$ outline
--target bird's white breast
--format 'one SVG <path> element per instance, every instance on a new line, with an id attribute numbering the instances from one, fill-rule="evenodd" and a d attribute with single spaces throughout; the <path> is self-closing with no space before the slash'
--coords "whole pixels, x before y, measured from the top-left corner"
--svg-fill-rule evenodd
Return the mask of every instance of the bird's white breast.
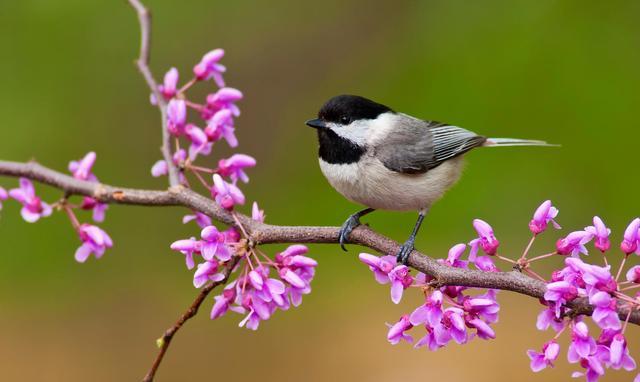
<path id="1" fill-rule="evenodd" d="M 349 200 L 377 209 L 396 210 L 402 211 L 409 210 L 418 210 L 430 207 L 439 198 L 458 180 L 462 169 L 462 156 L 447 161 L 423 174 L 403 174 L 389 170 L 375 157 L 365 154 L 360 161 L 349 164 L 331 164 L 319 159 L 321 170 L 332 186 Z"/>

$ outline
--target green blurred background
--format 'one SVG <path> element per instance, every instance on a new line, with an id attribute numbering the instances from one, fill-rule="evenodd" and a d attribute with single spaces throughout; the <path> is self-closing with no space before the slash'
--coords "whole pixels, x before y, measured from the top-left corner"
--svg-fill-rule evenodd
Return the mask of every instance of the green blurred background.
<path id="1" fill-rule="evenodd" d="M 237 131 L 241 144 L 238 151 L 254 155 L 260 164 L 250 172 L 251 183 L 244 188 L 249 201 L 258 200 L 273 224 L 339 225 L 356 208 L 331 189 L 317 167 L 315 133 L 303 125 L 328 97 L 342 93 L 362 94 L 415 116 L 453 123 L 487 135 L 544 139 L 564 145 L 561 149 L 541 148 L 478 150 L 469 154 L 464 178 L 432 209 L 416 247 L 441 257 L 452 244 L 472 238 L 471 220 L 478 216 L 492 223 L 506 253 L 517 257 L 529 238 L 527 225 L 534 208 L 544 199 L 551 198 L 561 211 L 558 221 L 569 231 L 590 224 L 591 215 L 599 213 L 612 228 L 615 246 L 627 222 L 638 213 L 637 109 L 640 102 L 640 1 L 337 1 L 184 1 L 148 0 L 154 15 L 152 66 L 158 78 L 172 65 L 186 75 L 204 52 L 217 47 L 226 48 L 227 82 L 245 93 Z M 156 353 L 155 340 L 193 300 L 196 293 L 182 257 L 167 248 L 173 240 L 198 233 L 194 226 L 180 225 L 181 209 L 112 206 L 103 225 L 116 242 L 103 260 L 77 264 L 72 257 L 78 242 L 65 217 L 58 214 L 32 226 L 19 219 L 17 203 L 7 202 L 0 221 L 0 324 L 3 336 L 0 347 L 1 380 L 58 381 L 140 380 Z M 391 322 L 420 303 L 416 292 L 397 307 L 390 302 L 388 287 L 377 286 L 367 268 L 357 261 L 358 247 L 344 253 L 335 245 L 311 246 L 311 253 L 320 263 L 313 291 L 299 309 L 277 314 L 256 332 L 237 328 L 237 314 L 212 322 L 207 318 L 211 303 L 178 334 L 158 374 L 158 381 L 222 380 L 334 380 L 393 381 L 408 378 L 455 381 L 523 380 L 567 380 L 574 366 L 567 366 L 563 355 L 556 368 L 536 375 L 529 371 L 525 349 L 538 348 L 552 335 L 534 330 L 539 304 L 529 298 L 501 292 L 502 313 L 495 341 L 448 347 L 435 353 L 386 343 L 384 321 Z M 163 181 L 149 177 L 149 167 L 159 156 L 159 125 L 157 111 L 148 104 L 148 91 L 132 64 L 138 48 L 138 28 L 134 14 L 123 1 L 0 1 L 0 58 L 2 134 L 0 149 L 2 159 L 23 160 L 34 158 L 59 170 L 91 149 L 99 153 L 95 171 L 104 182 L 135 187 L 163 188 Z M 403 241 L 414 223 L 414 214 L 378 212 L 367 219 L 376 230 Z M 551 233 L 534 246 L 534 254 L 548 250 L 560 233 Z M 638 356 L 638 329 L 630 329 L 631 352 Z M 604 380 L 630 380 L 634 375 L 610 371 Z M 37 185 L 38 192 L 55 201 L 60 193 Z M 222 144 L 217 145 L 218 158 L 231 152 Z M 11 188 L 17 181 L 3 178 L 0 184 Z M 557 258 L 542 273 L 561 263 Z"/>

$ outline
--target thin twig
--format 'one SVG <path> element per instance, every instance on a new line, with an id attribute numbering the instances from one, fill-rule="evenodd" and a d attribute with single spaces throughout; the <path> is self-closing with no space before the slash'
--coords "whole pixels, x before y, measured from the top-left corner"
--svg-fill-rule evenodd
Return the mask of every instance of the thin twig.
<path id="1" fill-rule="evenodd" d="M 167 104 L 159 90 L 158 85 L 149 67 L 151 40 L 151 12 L 138 0 L 128 0 L 129 4 L 133 7 L 137 14 L 140 26 L 141 35 L 139 56 L 136 61 L 136 66 L 142 75 L 155 98 L 161 115 L 162 137 L 161 153 L 167 164 L 169 179 L 170 186 L 176 186 L 180 184 L 178 170 L 173 162 L 170 146 L 171 146 L 171 137 L 167 125 Z"/>
<path id="2" fill-rule="evenodd" d="M 155 375 L 169 347 L 174 336 L 187 321 L 196 315 L 200 307 L 211 291 L 217 287 L 226 283 L 233 269 L 241 258 L 239 256 L 235 256 L 227 265 L 223 273 L 224 277 L 221 281 L 212 282 L 202 288 L 196 298 L 190 306 L 171 327 L 166 330 L 162 337 L 158 339 L 158 343 L 160 349 L 151 367 L 145 376 L 142 382 L 149 382 L 153 381 Z"/>

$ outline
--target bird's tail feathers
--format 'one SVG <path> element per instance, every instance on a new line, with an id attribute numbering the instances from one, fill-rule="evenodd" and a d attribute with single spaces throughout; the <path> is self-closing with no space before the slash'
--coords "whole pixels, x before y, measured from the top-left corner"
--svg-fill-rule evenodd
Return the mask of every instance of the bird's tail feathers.
<path id="1" fill-rule="evenodd" d="M 558 147 L 561 145 L 555 144 L 550 144 L 544 141 L 538 140 L 530 140 L 510 138 L 489 138 L 484 142 L 483 146 L 487 147 L 498 146 L 541 146 L 554 147 Z"/>

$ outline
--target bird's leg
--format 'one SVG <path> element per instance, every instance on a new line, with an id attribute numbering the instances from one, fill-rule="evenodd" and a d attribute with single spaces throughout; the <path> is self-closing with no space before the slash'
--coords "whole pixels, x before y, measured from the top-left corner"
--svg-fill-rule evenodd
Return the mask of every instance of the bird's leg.
<path id="1" fill-rule="evenodd" d="M 353 229 L 357 227 L 361 224 L 359 219 L 364 216 L 376 210 L 372 208 L 367 208 L 349 216 L 342 226 L 339 232 L 339 241 L 341 248 L 345 251 L 347 251 L 344 245 L 348 242 L 348 238 Z"/>
<path id="2" fill-rule="evenodd" d="M 427 212 L 426 208 L 425 210 L 420 211 L 417 221 L 415 225 L 411 234 L 406 242 L 401 246 L 400 250 L 397 255 L 397 263 L 405 265 L 408 259 L 411 252 L 413 251 L 414 247 L 415 238 Z"/>

